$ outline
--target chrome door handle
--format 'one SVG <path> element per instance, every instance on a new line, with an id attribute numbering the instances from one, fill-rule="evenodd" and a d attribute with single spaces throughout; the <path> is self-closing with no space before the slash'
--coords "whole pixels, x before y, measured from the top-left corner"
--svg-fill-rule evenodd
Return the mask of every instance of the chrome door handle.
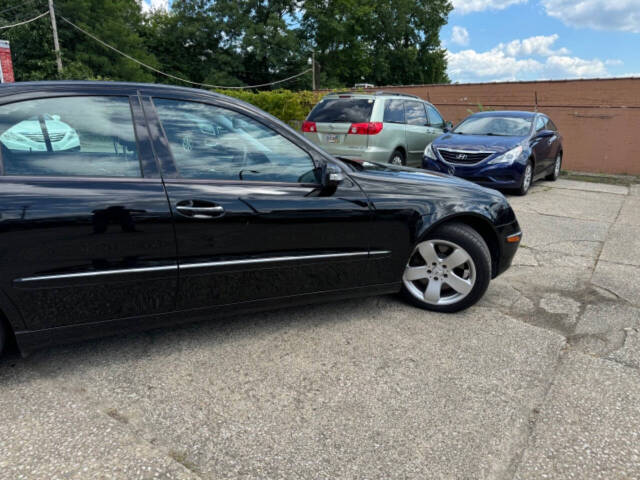
<path id="1" fill-rule="evenodd" d="M 194 205 L 194 201 L 185 201 L 183 202 L 179 202 L 175 207 L 178 213 L 189 218 L 200 219 L 208 219 L 220 217 L 224 214 L 224 209 L 222 206 L 213 204 L 205 204 L 209 202 L 197 202 L 201 205 Z"/>
<path id="2" fill-rule="evenodd" d="M 224 208 L 221 206 L 211 206 L 201 207 L 185 206 L 180 205 L 176 206 L 176 210 L 187 212 L 197 212 L 216 213 L 220 213 L 224 212 Z"/>

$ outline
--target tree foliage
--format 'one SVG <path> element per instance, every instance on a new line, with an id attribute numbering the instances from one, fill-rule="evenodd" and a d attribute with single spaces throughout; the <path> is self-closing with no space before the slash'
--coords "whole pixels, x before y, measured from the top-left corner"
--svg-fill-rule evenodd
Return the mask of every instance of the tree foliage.
<path id="1" fill-rule="evenodd" d="M 379 85 L 447 82 L 445 56 L 438 37 L 451 9 L 450 0 L 387 0 L 383 2 L 362 2 L 358 0 L 173 0 L 170 11 L 142 12 L 138 0 L 56 0 L 56 11 L 113 46 L 164 72 L 196 82 L 228 86 L 257 85 L 288 77 L 308 69 L 312 50 L 316 52 L 318 86 L 323 88 L 352 86 L 356 83 L 365 82 Z M 64 68 L 63 78 L 99 78 L 134 81 L 178 82 L 152 72 L 108 49 L 74 29 L 59 18 L 58 25 Z M 16 78 L 20 81 L 57 78 L 50 23 L 47 16 L 31 24 L 0 32 L 0 37 L 11 41 Z M 26 2 L 20 6 L 20 0 L 8 0 L 15 8 L 0 14 L 0 26 L 32 17 L 46 8 L 37 2 Z M 275 88 L 283 86 L 294 91 L 311 87 L 310 73 Z"/>

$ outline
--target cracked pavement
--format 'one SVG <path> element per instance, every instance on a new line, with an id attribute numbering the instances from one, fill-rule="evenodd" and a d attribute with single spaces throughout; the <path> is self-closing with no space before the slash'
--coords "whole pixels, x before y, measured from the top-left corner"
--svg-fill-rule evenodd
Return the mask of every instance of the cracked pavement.
<path id="1" fill-rule="evenodd" d="M 104 479 L 333 478 L 485 478 L 489 479 L 578 478 L 626 479 L 640 476 L 640 188 L 569 181 L 538 182 L 526 197 L 511 197 L 525 236 L 512 268 L 493 282 L 480 304 L 456 316 L 417 311 L 394 297 L 378 297 L 230 318 L 44 350 L 24 360 L 15 355 L 0 359 L 0 479 Z"/>

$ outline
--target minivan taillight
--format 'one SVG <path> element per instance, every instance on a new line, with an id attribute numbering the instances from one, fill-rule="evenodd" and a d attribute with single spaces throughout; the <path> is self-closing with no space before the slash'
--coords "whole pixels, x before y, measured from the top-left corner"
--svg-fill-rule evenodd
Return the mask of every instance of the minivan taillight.
<path id="1" fill-rule="evenodd" d="M 366 123 L 355 123 L 351 124 L 348 132 L 349 134 L 364 135 L 375 135 L 381 132 L 383 128 L 383 122 L 368 122 Z"/>
<path id="2" fill-rule="evenodd" d="M 316 132 L 317 130 L 316 123 L 314 122 L 308 121 L 304 121 L 302 125 L 302 132 Z"/>

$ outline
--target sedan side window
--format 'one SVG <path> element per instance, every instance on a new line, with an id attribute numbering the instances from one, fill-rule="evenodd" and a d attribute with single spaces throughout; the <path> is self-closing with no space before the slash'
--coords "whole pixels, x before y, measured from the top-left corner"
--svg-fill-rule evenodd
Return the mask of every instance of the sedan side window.
<path id="1" fill-rule="evenodd" d="M 536 132 L 540 132 L 540 131 L 544 130 L 545 126 L 545 119 L 542 117 L 538 117 L 536 121 Z"/>
<path id="2" fill-rule="evenodd" d="M 430 126 L 437 128 L 443 128 L 445 123 L 443 119 L 439 113 L 434 107 L 430 105 L 426 105 Z"/>
<path id="3" fill-rule="evenodd" d="M 28 176 L 81 176 L 104 177 L 142 177 L 129 101 L 127 97 L 111 97 L 87 96 L 83 97 L 64 97 L 30 100 L 0 106 L 0 143 L 3 175 Z"/>
<path id="4" fill-rule="evenodd" d="M 424 126 L 428 125 L 424 104 L 420 102 L 410 101 L 405 101 L 405 106 L 406 124 L 413 125 Z"/>
<path id="5" fill-rule="evenodd" d="M 268 181 L 297 183 L 318 183 L 318 172 L 309 154 L 283 136 L 250 117 L 228 109 L 195 102 L 154 98 L 154 103 L 163 128 L 168 140 L 179 175 L 184 178 L 230 180 Z"/>
<path id="6" fill-rule="evenodd" d="M 556 126 L 551 119 L 547 118 L 546 121 L 546 129 L 556 132 L 557 132 L 557 128 Z"/>

